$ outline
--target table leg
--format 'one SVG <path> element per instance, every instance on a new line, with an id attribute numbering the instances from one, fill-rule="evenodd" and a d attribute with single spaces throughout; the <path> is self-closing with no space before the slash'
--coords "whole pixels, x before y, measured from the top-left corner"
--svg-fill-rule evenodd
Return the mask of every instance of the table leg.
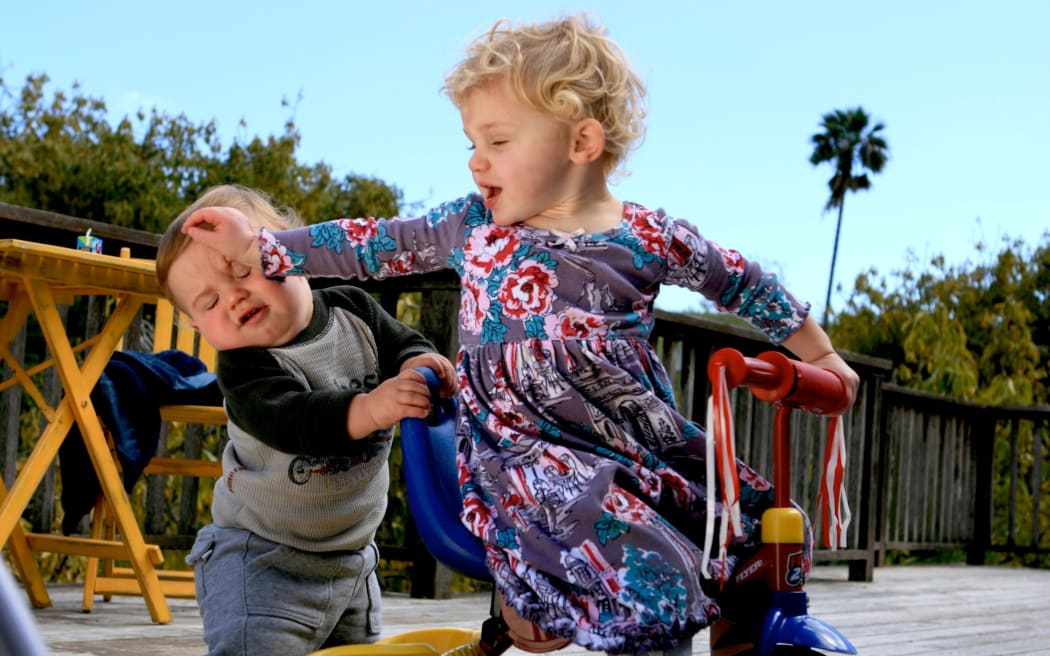
<path id="1" fill-rule="evenodd" d="M 51 601 L 39 569 L 26 540 L 25 533 L 18 522 L 19 512 L 14 514 L 14 520 L 10 528 L 0 529 L 0 535 L 9 535 L 6 543 L 21 581 L 25 587 L 34 608 L 45 608 L 51 606 Z M 23 294 L 17 294 L 8 304 L 7 310 L 0 325 L 0 345 L 4 350 L 4 357 L 14 372 L 13 377 L 24 384 L 29 383 L 26 391 L 40 402 L 44 401 L 39 392 L 21 369 L 21 363 L 15 361 L 10 351 L 10 345 L 17 336 L 31 311 L 31 306 L 27 297 Z M 0 509 L 7 497 L 7 489 L 0 480 Z M 54 410 L 45 404 L 44 415 L 54 418 Z"/>
<path id="2" fill-rule="evenodd" d="M 0 506 L 0 538 L 10 537 L 18 525 L 18 520 L 31 499 L 51 464 L 56 458 L 59 447 L 74 422 L 74 416 L 69 406 L 68 400 L 64 400 L 56 410 L 54 418 L 44 430 L 18 473 L 12 486 Z"/>
<path id="3" fill-rule="evenodd" d="M 48 286 L 41 281 L 27 280 L 26 287 L 46 340 L 56 362 L 66 395 L 60 410 L 69 408 L 80 429 L 104 494 L 111 504 L 120 536 L 154 622 L 163 623 L 171 622 L 171 613 L 163 594 L 158 576 L 124 488 L 121 476 L 111 456 L 100 424 L 90 399 L 90 393 L 142 302 L 127 296 L 121 297 L 99 335 L 100 339 L 85 357 L 83 368 L 78 365 Z M 55 440 L 54 453 L 68 430 Z"/>
<path id="4" fill-rule="evenodd" d="M 7 545 L 16 569 L 29 597 L 31 603 L 34 608 L 46 608 L 51 606 L 51 600 L 38 567 L 27 542 L 25 534 L 20 525 L 16 522 L 7 541 Z M 7 493 L 6 488 L 0 480 L 0 504 L 5 500 Z"/>

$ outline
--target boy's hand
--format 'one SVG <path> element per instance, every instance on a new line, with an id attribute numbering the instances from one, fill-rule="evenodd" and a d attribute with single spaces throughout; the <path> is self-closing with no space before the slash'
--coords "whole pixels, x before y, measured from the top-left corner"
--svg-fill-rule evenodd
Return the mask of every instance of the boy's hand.
<path id="1" fill-rule="evenodd" d="M 217 251 L 228 259 L 257 269 L 261 268 L 261 256 L 258 236 L 244 213 L 235 208 L 219 206 L 200 208 L 187 217 L 181 231 L 191 238 Z"/>
<path id="2" fill-rule="evenodd" d="M 402 363 L 401 368 L 402 373 L 417 367 L 428 367 L 434 371 L 441 382 L 440 397 L 449 398 L 455 395 L 458 389 L 457 376 L 454 366 L 449 359 L 436 353 L 423 353 L 409 358 Z"/>
<path id="3" fill-rule="evenodd" d="M 405 417 L 418 418 L 426 418 L 430 411 L 431 394 L 422 375 L 418 372 L 410 370 L 400 372 L 397 377 L 386 380 L 370 392 L 357 394 L 352 398 L 348 411 L 347 424 L 348 434 L 351 439 L 361 439 L 378 430 L 389 428 Z"/>

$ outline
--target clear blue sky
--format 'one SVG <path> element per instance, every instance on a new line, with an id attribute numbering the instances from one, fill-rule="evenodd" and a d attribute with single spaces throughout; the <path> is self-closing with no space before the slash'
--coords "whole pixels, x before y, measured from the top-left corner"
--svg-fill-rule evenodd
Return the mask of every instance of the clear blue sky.
<path id="1" fill-rule="evenodd" d="M 406 202 L 429 206 L 473 190 L 458 115 L 438 88 L 469 40 L 501 17 L 533 21 L 586 10 L 606 25 L 650 86 L 648 137 L 627 163 L 631 174 L 613 189 L 617 195 L 691 219 L 705 235 L 777 270 L 792 290 L 822 312 L 836 219 L 823 211 L 831 169 L 809 165 L 810 139 L 826 111 L 861 106 L 885 126 L 892 157 L 872 190 L 847 198 L 835 281 L 849 290 L 856 275 L 872 267 L 884 275 L 907 266 L 910 252 L 923 263 L 940 253 L 953 265 L 978 260 L 978 241 L 997 248 L 1005 235 L 1035 245 L 1050 226 L 1050 1 L 888 0 L 879 3 L 814 0 L 803 2 L 564 2 L 541 0 L 495 2 L 300 2 L 198 0 L 159 3 L 123 0 L 88 2 L 6 2 L 0 46 L 0 73 L 9 88 L 19 89 L 29 73 L 48 73 L 52 92 L 79 82 L 83 93 L 106 101 L 112 118 L 154 106 L 197 122 L 216 120 L 225 143 L 278 133 L 292 113 L 280 101 L 300 97 L 293 114 L 302 136 L 300 161 L 329 163 L 337 173 L 375 176 L 402 189 Z M 666 287 L 657 306 L 681 311 L 698 305 L 695 295 Z M 845 297 L 836 293 L 831 304 L 841 308 Z"/>

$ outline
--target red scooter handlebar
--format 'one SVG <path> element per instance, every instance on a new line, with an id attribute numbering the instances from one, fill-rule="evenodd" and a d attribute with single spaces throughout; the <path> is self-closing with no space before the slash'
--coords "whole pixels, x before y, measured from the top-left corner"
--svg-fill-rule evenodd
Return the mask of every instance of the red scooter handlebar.
<path id="1" fill-rule="evenodd" d="M 776 351 L 764 352 L 753 358 L 743 356 L 738 350 L 724 347 L 712 355 L 708 365 L 708 378 L 716 377 L 719 366 L 724 366 L 727 386 L 731 389 L 740 386 L 749 387 L 755 397 L 763 401 L 799 408 L 817 414 L 840 414 L 849 408 L 848 392 L 844 381 L 834 372 L 791 359 Z"/>

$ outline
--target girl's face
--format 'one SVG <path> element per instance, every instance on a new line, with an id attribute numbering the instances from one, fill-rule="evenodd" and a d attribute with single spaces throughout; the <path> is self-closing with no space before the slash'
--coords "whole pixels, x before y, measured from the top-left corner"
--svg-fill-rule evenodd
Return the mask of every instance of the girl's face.
<path id="1" fill-rule="evenodd" d="M 495 81 L 471 91 L 460 107 L 464 131 L 473 146 L 469 166 L 474 180 L 495 223 L 503 226 L 521 223 L 543 224 L 557 214 L 560 207 L 575 196 L 573 187 L 578 178 L 572 174 L 570 127 L 549 115 L 531 108 L 514 98 L 502 81 Z"/>
<path id="2" fill-rule="evenodd" d="M 168 278 L 170 290 L 179 307 L 187 310 L 194 326 L 210 344 L 219 350 L 249 347 L 272 347 L 286 344 L 307 326 L 313 311 L 313 298 L 307 280 L 301 277 L 289 277 L 281 281 L 268 279 L 257 269 L 231 262 L 216 251 L 198 242 L 191 242 L 172 263 Z"/>

